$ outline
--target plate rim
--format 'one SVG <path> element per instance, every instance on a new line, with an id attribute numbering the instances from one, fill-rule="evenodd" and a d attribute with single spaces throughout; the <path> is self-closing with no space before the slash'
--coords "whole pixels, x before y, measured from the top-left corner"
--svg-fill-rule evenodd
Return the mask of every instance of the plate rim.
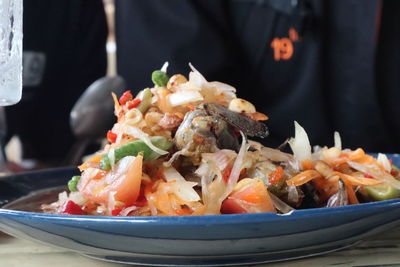
<path id="1" fill-rule="evenodd" d="M 371 210 L 387 209 L 389 206 L 395 208 L 400 206 L 400 198 L 395 199 L 372 202 L 336 207 L 330 207 L 303 209 L 298 210 L 285 214 L 278 214 L 270 212 L 266 213 L 238 214 L 201 215 L 191 216 L 106 216 L 84 215 L 77 215 L 55 214 L 35 212 L 22 211 L 0 208 L 0 217 L 5 216 L 33 218 L 48 220 L 82 221 L 93 222 L 103 221 L 104 222 L 116 222 L 143 223 L 143 222 L 156 224 L 171 225 L 187 225 L 189 222 L 191 225 L 218 224 L 225 224 L 227 220 L 232 224 L 240 224 L 252 222 L 253 223 L 269 221 L 294 220 L 306 217 L 330 215 L 349 213 L 362 210 Z"/>

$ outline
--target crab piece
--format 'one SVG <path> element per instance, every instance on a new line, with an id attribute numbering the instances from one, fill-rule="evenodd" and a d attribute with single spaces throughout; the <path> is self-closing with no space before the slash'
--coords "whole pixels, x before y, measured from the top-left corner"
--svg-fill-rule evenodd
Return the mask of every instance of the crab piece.
<path id="1" fill-rule="evenodd" d="M 251 119 L 236 112 L 231 111 L 224 107 L 213 103 L 207 103 L 199 106 L 193 111 L 187 113 L 177 131 L 174 140 L 176 146 L 182 155 L 190 157 L 194 165 L 200 164 L 201 160 L 201 153 L 211 153 L 221 149 L 239 150 L 239 143 L 238 132 L 241 131 L 250 136 L 266 137 L 268 134 L 268 128 L 262 123 Z"/>
<path id="2" fill-rule="evenodd" d="M 220 105 L 213 103 L 206 103 L 201 106 L 209 115 L 220 118 L 228 123 L 234 127 L 240 130 L 245 134 L 252 137 L 256 136 L 262 138 L 266 138 L 269 134 L 268 127 L 264 124 L 258 121 L 252 119 L 239 113 L 230 110 Z"/>
<path id="3" fill-rule="evenodd" d="M 174 142 L 177 148 L 181 151 L 181 155 L 188 156 L 191 158 L 193 164 L 196 165 L 200 164 L 201 160 L 201 153 L 210 153 L 215 152 L 219 149 L 225 149 L 238 150 L 239 146 L 238 138 L 235 134 L 234 129 L 223 120 L 213 116 L 209 116 L 203 109 L 198 109 L 187 113 L 177 131 L 175 135 Z"/>

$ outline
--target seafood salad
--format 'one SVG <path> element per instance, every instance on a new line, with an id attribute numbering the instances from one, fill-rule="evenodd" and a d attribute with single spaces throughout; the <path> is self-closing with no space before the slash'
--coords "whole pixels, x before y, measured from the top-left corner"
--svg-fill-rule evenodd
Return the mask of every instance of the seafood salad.
<path id="1" fill-rule="evenodd" d="M 152 73 L 153 87 L 144 89 L 134 96 L 130 90 L 118 97 L 113 93 L 117 121 L 107 134 L 108 144 L 78 167 L 82 175 L 72 177 L 68 184 L 69 190 L 59 194 L 58 202 L 42 205 L 43 212 L 80 215 L 119 216 L 166 216 L 272 212 L 287 213 L 296 209 L 341 206 L 400 197 L 400 171 L 383 153 L 374 157 L 366 153 L 360 148 L 355 150 L 343 149 L 339 134 L 334 132 L 334 147 L 311 147 L 306 131 L 295 121 L 295 136 L 286 141 L 293 153 L 287 153 L 277 149 L 266 147 L 248 138 L 254 137 L 267 138 L 268 130 L 265 122 L 269 117 L 257 111 L 253 104 L 237 97 L 235 87 L 219 82 L 209 82 L 192 66 L 188 77 L 178 74 L 168 76 L 166 63 L 163 68 Z"/>

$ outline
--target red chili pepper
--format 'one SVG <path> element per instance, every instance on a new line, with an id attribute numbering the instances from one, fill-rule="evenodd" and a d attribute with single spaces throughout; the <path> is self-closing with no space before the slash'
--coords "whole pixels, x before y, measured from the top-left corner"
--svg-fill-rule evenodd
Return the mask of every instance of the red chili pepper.
<path id="1" fill-rule="evenodd" d="M 367 178 L 375 178 L 373 176 L 366 174 L 364 174 L 364 177 Z"/>
<path id="2" fill-rule="evenodd" d="M 394 170 L 393 170 L 390 172 L 392 176 L 396 177 L 399 173 L 398 171 Z"/>
<path id="3" fill-rule="evenodd" d="M 121 97 L 120 96 L 119 103 L 122 105 L 124 105 L 129 101 L 133 99 L 133 97 L 129 89 L 128 91 L 124 92 Z"/>
<path id="4" fill-rule="evenodd" d="M 117 134 L 113 133 L 112 131 L 108 131 L 107 134 L 107 140 L 111 143 L 115 143 L 117 138 Z"/>
<path id="5" fill-rule="evenodd" d="M 232 169 L 232 166 L 228 166 L 228 168 L 227 166 L 223 172 L 223 180 L 226 182 L 228 182 Z"/>
<path id="6" fill-rule="evenodd" d="M 123 209 L 124 208 L 116 208 L 118 209 L 113 209 L 111 212 L 112 216 L 118 216 Z"/>
<path id="7" fill-rule="evenodd" d="M 85 213 L 80 206 L 71 200 L 69 200 L 64 204 L 62 208 L 61 213 L 73 215 L 84 215 Z"/>
<path id="8" fill-rule="evenodd" d="M 132 109 L 137 107 L 141 102 L 141 100 L 136 98 L 134 99 L 130 101 L 129 101 L 127 105 L 128 109 Z"/>

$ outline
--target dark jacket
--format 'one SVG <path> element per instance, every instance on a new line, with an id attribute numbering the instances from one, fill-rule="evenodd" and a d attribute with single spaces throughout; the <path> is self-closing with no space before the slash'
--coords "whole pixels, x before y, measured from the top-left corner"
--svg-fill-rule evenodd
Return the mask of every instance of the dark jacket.
<path id="1" fill-rule="evenodd" d="M 299 1 L 299 6 L 291 7 L 289 0 L 186 0 L 149 0 L 143 1 L 117 0 L 116 4 L 118 61 L 118 71 L 127 81 L 130 89 L 137 90 L 151 85 L 150 74 L 167 60 L 171 63 L 170 72 L 188 74 L 190 61 L 208 80 L 217 80 L 232 84 L 237 88 L 238 96 L 253 102 L 258 110 L 270 116 L 269 124 L 271 135 L 264 143 L 275 147 L 294 134 L 293 120 L 298 121 L 306 129 L 313 145 L 333 145 L 333 131 L 340 131 L 344 146 L 352 148 L 361 147 L 368 151 L 400 152 L 400 120 L 396 117 L 398 106 L 397 101 L 400 90 L 399 74 L 399 18 L 397 14 L 400 10 L 398 1 L 384 1 L 373 0 L 363 1 L 355 0 Z"/>

